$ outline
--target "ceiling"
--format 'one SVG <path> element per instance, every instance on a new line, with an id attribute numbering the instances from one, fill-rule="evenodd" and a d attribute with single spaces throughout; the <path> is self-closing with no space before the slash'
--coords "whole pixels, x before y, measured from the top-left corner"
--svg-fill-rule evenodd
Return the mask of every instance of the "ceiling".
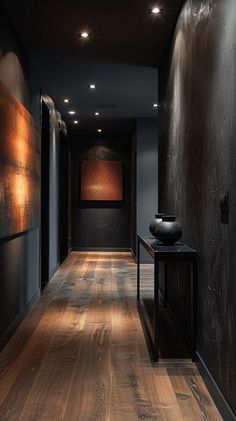
<path id="1" fill-rule="evenodd" d="M 98 125 L 110 132 L 119 130 L 118 119 L 124 131 L 130 130 L 134 119 L 140 117 L 153 117 L 157 116 L 157 110 L 152 108 L 152 104 L 157 101 L 157 69 L 174 28 L 183 0 L 98 0 L 3 0 L 4 5 L 28 53 L 33 60 L 35 68 L 40 74 L 40 79 L 47 90 L 55 100 L 58 108 L 69 127 L 74 132 L 93 132 Z M 75 127 L 72 118 L 68 115 L 68 111 L 71 107 L 77 111 L 76 119 L 80 119 L 80 124 Z M 149 13 L 149 9 L 157 5 L 164 10 L 161 15 L 153 16 Z M 91 39 L 84 41 L 79 36 L 79 32 L 84 30 L 91 32 Z M 88 87 L 89 82 L 94 82 L 98 85 L 96 90 L 92 92 Z M 65 97 L 70 98 L 71 102 L 68 106 L 62 102 Z M 100 111 L 99 120 L 94 118 L 94 111 Z"/>
<path id="2" fill-rule="evenodd" d="M 65 60 L 56 56 L 57 57 L 39 57 L 34 60 L 35 70 L 41 72 L 40 79 L 44 81 L 45 90 L 54 100 L 58 108 L 67 124 L 69 131 L 91 134 L 101 127 L 105 133 L 115 132 L 121 134 L 133 131 L 133 123 L 130 121 L 139 118 L 157 118 L 157 108 L 153 108 L 153 104 L 157 102 L 157 69 L 155 68 L 134 65 L 125 63 L 101 60 L 69 59 Z M 93 81 L 97 87 L 95 90 L 90 90 L 89 85 Z M 76 112 L 76 116 L 71 116 L 67 113 L 72 110 Z M 63 102 L 64 97 L 70 99 L 69 105 Z M 79 120 L 79 125 L 74 125 L 73 120 Z M 99 117 L 95 117 L 95 112 L 99 112 Z M 122 120 L 120 126 L 117 120 Z"/>
<path id="3" fill-rule="evenodd" d="M 61 55 L 80 57 L 101 57 L 124 61 L 150 66 L 158 66 L 167 42 L 173 30 L 183 0 L 76 0 L 4 0 L 3 2 L 26 48 L 31 55 L 37 52 L 57 53 Z M 85 30 L 91 32 L 92 36 L 91 41 L 83 43 L 78 36 L 79 32 Z M 151 16 L 148 10 L 156 5 L 163 9 L 163 15 Z"/>

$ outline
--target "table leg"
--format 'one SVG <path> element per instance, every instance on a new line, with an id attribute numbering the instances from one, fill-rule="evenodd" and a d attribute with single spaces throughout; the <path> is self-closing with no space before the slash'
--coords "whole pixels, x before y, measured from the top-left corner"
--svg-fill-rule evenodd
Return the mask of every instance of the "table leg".
<path id="1" fill-rule="evenodd" d="M 140 299 L 140 241 L 138 236 L 137 243 L 137 300 L 139 303 Z"/>
<path id="2" fill-rule="evenodd" d="M 158 261 L 157 256 L 154 261 L 154 345 L 153 343 L 154 347 L 153 357 L 155 362 L 158 362 L 159 358 L 158 353 L 158 347 L 159 343 L 158 338 L 159 316 L 159 286 L 158 267 Z"/>
<path id="3" fill-rule="evenodd" d="M 192 360 L 195 361 L 196 359 L 196 344 L 197 324 L 197 263 L 196 259 L 193 259 L 192 266 L 192 321 L 193 319 L 192 326 L 193 337 L 192 352 Z"/>

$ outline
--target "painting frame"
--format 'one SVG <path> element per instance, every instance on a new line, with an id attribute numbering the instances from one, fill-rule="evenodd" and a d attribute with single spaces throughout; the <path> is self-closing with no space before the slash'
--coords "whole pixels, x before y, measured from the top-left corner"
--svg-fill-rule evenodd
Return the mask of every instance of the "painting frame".
<path id="1" fill-rule="evenodd" d="M 119 205 L 124 201 L 125 189 L 125 183 L 124 164 L 122 160 L 118 160 L 85 159 L 80 161 L 79 176 L 79 199 L 82 204 L 106 205 L 107 204 Z"/>

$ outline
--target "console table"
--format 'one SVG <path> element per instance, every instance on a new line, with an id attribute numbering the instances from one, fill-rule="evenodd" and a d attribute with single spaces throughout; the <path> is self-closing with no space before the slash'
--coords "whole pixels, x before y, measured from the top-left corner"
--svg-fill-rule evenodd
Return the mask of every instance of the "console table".
<path id="1" fill-rule="evenodd" d="M 162 297 L 162 307 L 166 308 L 189 352 L 194 361 L 196 349 L 195 345 L 196 327 L 197 274 L 197 251 L 182 242 L 178 242 L 172 246 L 167 246 L 158 241 L 153 237 L 148 238 L 138 235 L 137 266 L 137 302 L 139 313 L 150 355 L 153 362 L 159 361 L 159 354 L 160 328 L 159 324 L 160 318 L 160 300 Z M 151 262 L 151 266 L 142 256 L 144 252 Z M 141 271 L 144 266 L 146 273 L 143 278 Z M 153 295 L 150 299 L 150 290 Z M 149 286 L 153 283 L 153 287 Z"/>

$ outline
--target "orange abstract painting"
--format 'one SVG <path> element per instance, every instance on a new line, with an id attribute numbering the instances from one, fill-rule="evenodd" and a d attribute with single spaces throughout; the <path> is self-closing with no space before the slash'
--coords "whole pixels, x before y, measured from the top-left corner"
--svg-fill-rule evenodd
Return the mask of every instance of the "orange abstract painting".
<path id="1" fill-rule="evenodd" d="M 0 83 L 0 125 L 1 129 L 0 134 L 0 238 L 8 237 L 30 229 L 39 225 L 40 205 L 40 134 L 34 123 L 33 119 L 26 109 L 14 98 L 10 94 L 6 88 Z"/>
<path id="2" fill-rule="evenodd" d="M 82 201 L 123 201 L 123 165 L 121 161 L 90 160 L 85 160 L 81 162 L 81 197 L 80 197 Z"/>

